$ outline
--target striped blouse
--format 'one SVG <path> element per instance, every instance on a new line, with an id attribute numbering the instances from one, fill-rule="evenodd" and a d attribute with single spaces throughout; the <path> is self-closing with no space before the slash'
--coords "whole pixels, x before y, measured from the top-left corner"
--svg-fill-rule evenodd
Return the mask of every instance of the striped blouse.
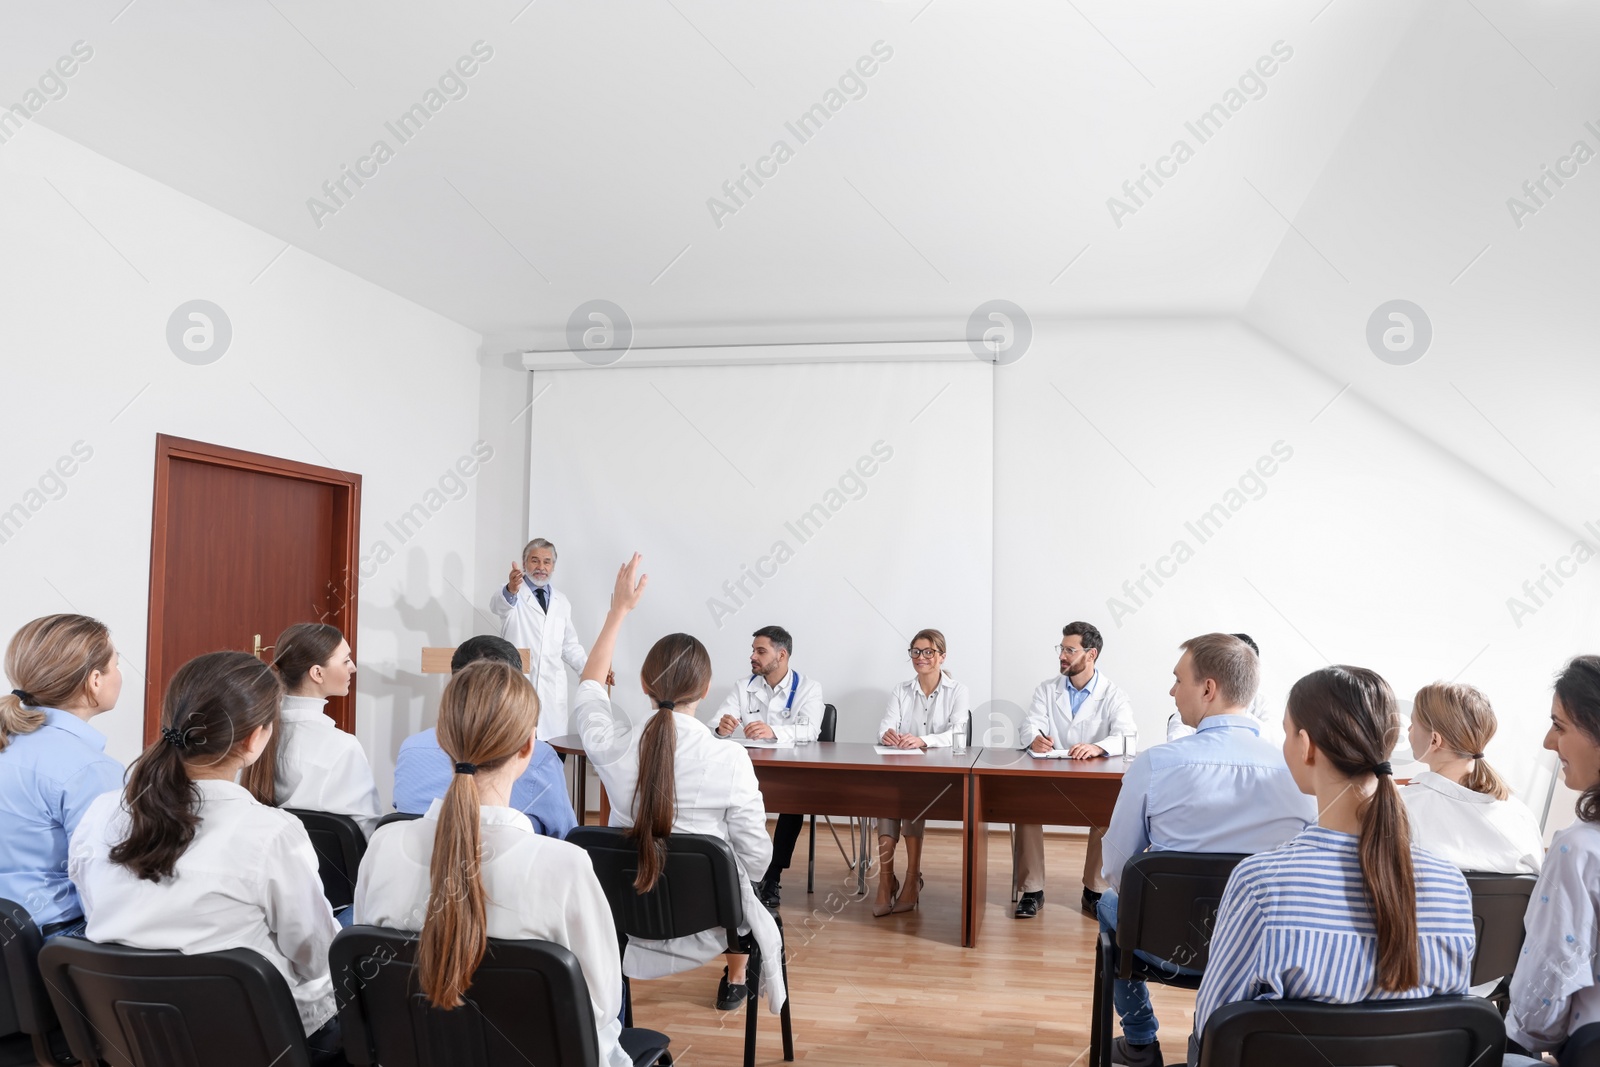
<path id="1" fill-rule="evenodd" d="M 1470 891 L 1460 871 L 1417 847 L 1412 849 L 1416 889 L 1420 969 L 1418 986 L 1399 994 L 1376 988 L 1376 931 L 1365 895 L 1355 836 L 1313 825 L 1278 849 L 1245 858 L 1231 876 L 1222 900 L 1194 1015 L 1194 1035 L 1201 1035 L 1211 1013 L 1229 1003 L 1245 1000 L 1305 999 L 1327 1003 L 1352 1003 L 1370 999 L 1407 999 L 1468 992 L 1475 940 Z M 1199 1042 L 1191 1037 L 1191 1063 L 1195 1061 Z"/>

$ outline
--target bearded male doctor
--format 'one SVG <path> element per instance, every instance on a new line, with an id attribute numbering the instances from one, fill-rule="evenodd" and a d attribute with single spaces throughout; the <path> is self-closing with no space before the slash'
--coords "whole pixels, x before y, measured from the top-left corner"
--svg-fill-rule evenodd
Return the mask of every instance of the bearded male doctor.
<path id="1" fill-rule="evenodd" d="M 501 621 L 501 637 L 517 647 L 529 649 L 529 675 L 539 698 L 540 712 L 536 737 L 546 741 L 570 733 L 567 704 L 568 682 L 564 666 L 581 673 L 588 657 L 572 622 L 570 599 L 549 584 L 556 562 L 556 548 L 548 539 L 535 538 L 525 547 L 521 565 L 513 564 L 506 584 L 490 596 L 490 609 Z M 607 685 L 614 684 L 613 677 L 608 676 Z"/>
<path id="2" fill-rule="evenodd" d="M 1075 621 L 1064 626 L 1058 647 L 1059 676 L 1039 684 L 1022 725 L 1021 747 L 1040 753 L 1064 750 L 1071 759 L 1088 759 L 1111 755 L 1120 756 L 1132 753 L 1137 732 L 1128 696 L 1096 667 L 1103 640 L 1100 630 L 1087 622 Z M 1021 919 L 1035 917 L 1043 903 L 1045 878 L 1043 826 L 1018 823 L 1016 827 L 1016 888 L 1021 891 L 1014 917 Z M 1087 844 L 1081 908 L 1093 917 L 1101 894 L 1109 887 L 1101 873 L 1103 827 L 1091 827 Z"/>

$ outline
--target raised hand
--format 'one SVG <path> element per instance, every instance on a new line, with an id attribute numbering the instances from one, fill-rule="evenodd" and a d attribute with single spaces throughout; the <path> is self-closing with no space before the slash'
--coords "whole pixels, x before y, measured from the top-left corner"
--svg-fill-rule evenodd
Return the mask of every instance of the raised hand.
<path id="1" fill-rule="evenodd" d="M 637 606 L 648 583 L 648 575 L 638 574 L 641 561 L 641 555 L 635 552 L 631 559 L 619 569 L 613 592 L 611 606 L 613 611 L 629 612 Z"/>
<path id="2" fill-rule="evenodd" d="M 524 573 L 518 563 L 514 562 L 511 568 L 507 584 L 507 588 L 511 594 L 516 595 L 519 591 L 524 577 Z"/>

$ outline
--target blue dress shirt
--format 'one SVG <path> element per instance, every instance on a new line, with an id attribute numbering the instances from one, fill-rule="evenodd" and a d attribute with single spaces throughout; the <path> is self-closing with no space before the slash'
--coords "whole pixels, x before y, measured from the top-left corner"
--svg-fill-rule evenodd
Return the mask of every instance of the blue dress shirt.
<path id="1" fill-rule="evenodd" d="M 538 834 L 562 839 L 578 822 L 567 794 L 562 763 L 554 749 L 544 742 L 536 742 L 529 766 L 513 785 L 510 806 L 527 815 Z M 395 763 L 394 805 L 399 812 L 424 815 L 435 798 L 443 798 L 453 776 L 453 762 L 438 744 L 435 729 L 431 728 L 407 738 L 402 744 Z"/>
<path id="2" fill-rule="evenodd" d="M 1075 717 L 1088 696 L 1094 693 L 1098 682 L 1098 671 L 1096 670 L 1091 676 L 1090 680 L 1081 689 L 1074 686 L 1071 681 L 1069 676 L 1063 675 L 1062 680 L 1063 688 L 1068 698 L 1071 714 Z"/>
<path id="3" fill-rule="evenodd" d="M 22 904 L 40 928 L 82 915 L 82 906 L 67 873 L 68 840 L 92 801 L 104 793 L 120 790 L 123 783 L 123 766 L 105 754 L 105 736 L 71 713 L 56 709 L 42 709 L 47 719 L 35 732 L 12 735 L 0 758 L 0 890 L 0 896 Z"/>
<path id="4" fill-rule="evenodd" d="M 1138 755 L 1124 774 L 1111 821 L 1103 841 L 1104 877 L 1119 893 L 1124 864 L 1147 849 L 1192 852 L 1258 853 L 1277 848 L 1316 821 L 1316 799 L 1298 791 L 1279 748 L 1259 737 L 1259 722 L 1247 715 L 1212 715 L 1202 720 L 1195 734 L 1158 745 Z"/>

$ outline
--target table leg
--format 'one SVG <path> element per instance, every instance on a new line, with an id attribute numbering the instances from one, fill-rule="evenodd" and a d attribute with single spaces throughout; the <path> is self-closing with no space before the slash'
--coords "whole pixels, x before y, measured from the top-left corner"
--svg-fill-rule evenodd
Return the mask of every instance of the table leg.
<path id="1" fill-rule="evenodd" d="M 598 808 L 598 825 L 605 826 L 609 825 L 610 806 L 609 799 L 603 784 L 601 784 Z"/>
<path id="2" fill-rule="evenodd" d="M 585 825 L 586 811 L 587 761 L 586 753 L 580 752 L 575 754 L 575 770 L 577 776 L 575 790 L 577 801 L 577 808 L 576 814 L 578 826 Z"/>
<path id="3" fill-rule="evenodd" d="M 869 832 L 870 819 L 863 817 L 857 865 L 857 889 L 858 895 L 864 898 L 866 894 L 866 874 L 869 856 L 869 839 L 873 836 Z"/>
<path id="4" fill-rule="evenodd" d="M 975 947 L 984 914 L 987 886 L 987 823 L 982 820 L 982 778 L 978 775 L 967 775 L 966 798 L 963 843 L 963 947 Z"/>

